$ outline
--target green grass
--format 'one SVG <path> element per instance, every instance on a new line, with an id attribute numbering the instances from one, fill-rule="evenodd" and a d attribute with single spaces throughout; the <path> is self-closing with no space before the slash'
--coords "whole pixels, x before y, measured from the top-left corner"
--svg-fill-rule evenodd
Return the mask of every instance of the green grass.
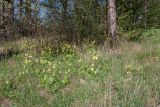
<path id="1" fill-rule="evenodd" d="M 59 49 L 55 51 L 51 47 L 46 47 L 37 55 L 34 50 L 28 50 L 24 53 L 14 56 L 9 59 L 4 59 L 0 61 L 0 105 L 3 106 L 9 105 L 12 107 L 117 107 L 149 107 L 153 106 L 158 107 L 160 102 L 160 42 L 159 32 L 154 36 L 146 38 L 139 43 L 135 42 L 123 42 L 118 49 L 110 50 L 106 52 L 102 49 L 97 47 L 92 44 L 84 44 L 82 48 L 83 52 L 77 47 L 67 44 L 63 44 Z"/>

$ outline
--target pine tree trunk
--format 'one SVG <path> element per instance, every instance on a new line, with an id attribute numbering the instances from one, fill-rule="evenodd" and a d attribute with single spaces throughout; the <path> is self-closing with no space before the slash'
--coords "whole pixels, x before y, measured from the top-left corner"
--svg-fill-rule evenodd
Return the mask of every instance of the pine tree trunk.
<path id="1" fill-rule="evenodd" d="M 26 16 L 27 22 L 28 20 L 31 24 L 30 19 L 31 21 L 31 0 L 26 0 L 26 6 L 25 13 L 26 11 Z"/>
<path id="2" fill-rule="evenodd" d="M 117 0 L 108 0 L 108 33 L 111 38 L 110 43 L 110 47 L 113 48 L 113 47 L 117 42 L 117 27 L 116 16 L 117 18 L 116 14 L 116 10 L 115 1 Z"/>
<path id="3" fill-rule="evenodd" d="M 11 1 L 10 4 L 11 8 L 10 9 L 10 19 L 13 24 L 14 20 L 14 1 Z"/>
<path id="4" fill-rule="evenodd" d="M 147 28 L 147 14 L 148 8 L 148 4 L 147 0 L 145 0 L 144 5 L 144 27 Z"/>
<path id="5" fill-rule="evenodd" d="M 20 4 L 19 11 L 19 18 L 22 19 L 23 7 L 23 0 L 20 0 L 19 6 Z"/>
<path id="6" fill-rule="evenodd" d="M 5 7 L 4 0 L 3 0 L 2 7 L 2 22 L 4 25 L 5 17 Z"/>
<path id="7" fill-rule="evenodd" d="M 66 34 L 67 32 L 66 26 L 67 16 L 67 10 L 68 4 L 68 0 L 61 0 L 62 6 L 62 33 Z"/>

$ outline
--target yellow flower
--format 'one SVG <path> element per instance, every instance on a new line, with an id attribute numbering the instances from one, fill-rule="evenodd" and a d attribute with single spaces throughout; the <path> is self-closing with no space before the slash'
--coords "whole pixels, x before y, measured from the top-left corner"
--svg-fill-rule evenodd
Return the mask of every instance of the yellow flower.
<path id="1" fill-rule="evenodd" d="M 51 70 L 51 68 L 48 68 L 47 71 L 50 72 Z"/>
<path id="2" fill-rule="evenodd" d="M 9 81 L 6 81 L 6 84 L 9 84 Z"/>
<path id="3" fill-rule="evenodd" d="M 53 64 L 49 61 L 47 62 L 50 67 L 51 65 Z"/>
<path id="4" fill-rule="evenodd" d="M 56 67 L 55 63 L 53 66 L 52 64 L 52 69 L 55 69 Z"/>
<path id="5" fill-rule="evenodd" d="M 45 52 L 43 51 L 42 50 L 41 55 L 44 55 Z"/>
<path id="6" fill-rule="evenodd" d="M 47 63 L 47 60 L 40 60 L 40 63 L 45 64 Z"/>
<path id="7" fill-rule="evenodd" d="M 82 59 L 79 59 L 78 61 L 79 63 L 82 62 Z"/>
<path id="8" fill-rule="evenodd" d="M 159 59 L 158 57 L 157 57 L 155 57 L 155 61 L 157 61 L 158 63 Z"/>
<path id="9" fill-rule="evenodd" d="M 65 44 L 66 49 L 67 48 L 68 48 L 72 47 L 68 44 Z"/>
<path id="10" fill-rule="evenodd" d="M 92 66 L 91 71 L 94 71 L 94 68 Z"/>
<path id="11" fill-rule="evenodd" d="M 96 74 L 97 72 L 95 69 L 94 73 Z"/>
<path id="12" fill-rule="evenodd" d="M 127 71 L 128 76 L 131 72 Z"/>
<path id="13" fill-rule="evenodd" d="M 26 64 L 30 63 L 32 61 L 30 60 L 25 59 L 24 62 Z"/>
<path id="14" fill-rule="evenodd" d="M 94 67 L 96 65 L 93 64 L 90 66 Z"/>
<path id="15" fill-rule="evenodd" d="M 125 65 L 125 69 L 131 69 L 132 67 L 132 65 Z"/>
<path id="16" fill-rule="evenodd" d="M 29 56 L 29 58 L 32 58 L 32 56 Z"/>
<path id="17" fill-rule="evenodd" d="M 99 58 L 99 56 L 95 55 L 95 57 L 94 55 L 92 59 L 94 60 L 98 60 Z"/>
<path id="18" fill-rule="evenodd" d="M 28 56 L 28 54 L 25 54 L 25 56 Z"/>
<path id="19" fill-rule="evenodd" d="M 67 71 L 65 71 L 65 74 L 67 74 Z"/>

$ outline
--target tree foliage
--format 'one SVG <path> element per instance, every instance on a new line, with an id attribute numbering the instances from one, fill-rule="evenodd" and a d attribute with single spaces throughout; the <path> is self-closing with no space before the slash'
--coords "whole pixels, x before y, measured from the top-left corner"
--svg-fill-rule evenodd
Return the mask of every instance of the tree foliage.
<path id="1" fill-rule="evenodd" d="M 108 35 L 107 28 L 107 10 L 108 12 L 107 0 L 40 0 L 42 1 L 34 0 L 35 1 L 29 0 L 18 0 L 20 1 L 14 0 L 13 1 L 7 0 L 1 0 L 0 5 L 0 28 L 1 26 L 0 32 L 0 36 L 6 38 L 18 36 L 35 36 L 39 32 L 44 31 L 55 35 L 59 34 L 59 38 L 63 37 L 68 41 L 82 41 L 85 39 L 94 40 L 98 40 L 100 41 L 105 40 L 107 33 Z M 160 2 L 159 0 L 116 0 L 117 22 L 117 28 L 118 33 L 117 34 L 121 37 L 123 37 L 123 33 L 137 30 L 141 29 L 158 28 L 160 27 L 160 20 L 159 22 L 160 14 L 160 10 L 159 6 Z"/>

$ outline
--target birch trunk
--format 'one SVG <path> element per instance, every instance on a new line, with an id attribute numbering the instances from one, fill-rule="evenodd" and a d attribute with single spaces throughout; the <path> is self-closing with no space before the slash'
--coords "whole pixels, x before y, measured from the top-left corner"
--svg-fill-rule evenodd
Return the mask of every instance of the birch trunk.
<path id="1" fill-rule="evenodd" d="M 115 4 L 116 0 L 107 0 L 108 2 L 108 33 L 111 38 L 110 42 L 110 46 L 112 49 L 115 44 L 116 44 L 117 40 L 117 26 L 116 17 L 117 19 L 116 12 L 116 5 Z"/>

